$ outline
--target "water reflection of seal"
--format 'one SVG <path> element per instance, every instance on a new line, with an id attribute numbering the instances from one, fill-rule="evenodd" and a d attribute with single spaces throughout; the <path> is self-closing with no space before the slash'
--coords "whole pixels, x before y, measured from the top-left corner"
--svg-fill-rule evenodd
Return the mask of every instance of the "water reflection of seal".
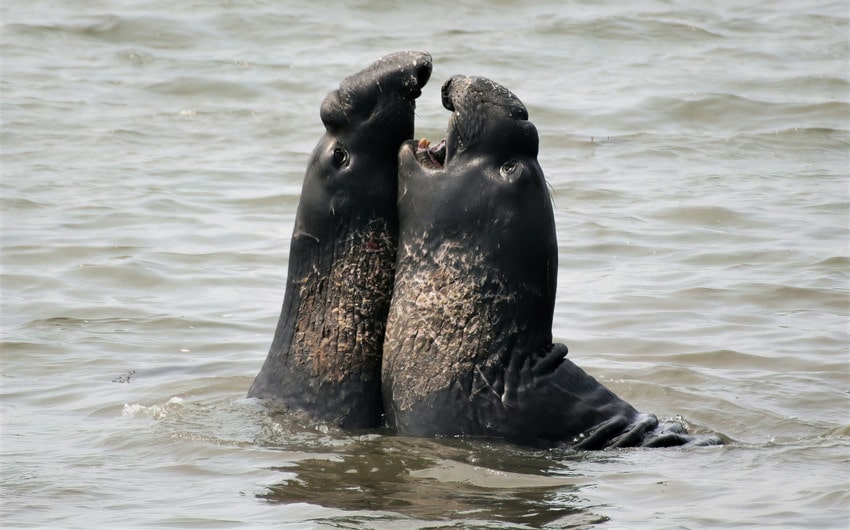
<path id="1" fill-rule="evenodd" d="M 443 105 L 452 113 L 445 141 L 433 147 L 427 140 L 406 142 L 401 149 L 399 171 L 399 255 L 384 348 L 383 389 L 388 422 L 401 433 L 420 435 L 467 435 L 500 438 L 516 443 L 540 446 L 571 444 L 579 448 L 678 445 L 695 441 L 678 424 L 660 425 L 653 414 L 641 414 L 566 358 L 567 346 L 552 343 L 551 331 L 557 276 L 557 247 L 552 206 L 544 176 L 537 159 L 539 138 L 522 102 L 507 89 L 487 79 L 455 76 L 442 86 Z M 717 443 L 717 438 L 705 438 L 700 443 Z"/>
<path id="2" fill-rule="evenodd" d="M 431 74 L 431 56 L 420 52 L 401 52 L 384 57 L 341 83 L 340 88 L 328 94 L 321 107 L 321 117 L 326 130 L 313 152 L 306 171 L 290 249 L 288 274 L 282 311 L 268 356 L 247 395 L 272 400 L 282 405 L 346 427 L 367 427 L 380 425 L 382 412 L 380 381 L 381 354 L 395 265 L 397 233 L 397 152 L 402 142 L 413 137 L 415 100 Z"/>

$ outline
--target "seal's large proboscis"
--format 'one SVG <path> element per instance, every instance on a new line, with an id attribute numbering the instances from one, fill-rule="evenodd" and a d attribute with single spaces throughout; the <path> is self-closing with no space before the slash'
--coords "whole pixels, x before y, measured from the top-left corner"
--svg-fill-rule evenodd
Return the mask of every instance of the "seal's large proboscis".
<path id="1" fill-rule="evenodd" d="M 397 155 L 400 144 L 413 137 L 415 100 L 430 77 L 432 66 L 431 57 L 425 52 L 401 52 L 384 57 L 345 80 L 324 99 L 320 113 L 326 131 L 313 151 L 306 171 L 291 242 L 288 273 L 282 310 L 270 351 L 248 394 L 344 427 L 363 428 L 381 425 L 382 411 L 380 372 L 385 325 L 393 283 L 397 240 Z"/>
<path id="2" fill-rule="evenodd" d="M 442 88 L 443 105 L 452 112 L 445 141 L 433 146 L 426 140 L 405 142 L 399 153 L 399 249 L 393 297 L 387 323 L 382 374 L 387 422 L 402 434 L 491 437 L 531 446 L 571 445 L 578 448 L 679 445 L 689 443 L 717 443 L 713 436 L 696 441 L 677 423 L 661 425 L 653 415 L 640 413 L 566 358 L 567 346 L 551 343 L 557 271 L 557 246 L 553 210 L 544 174 L 537 161 L 539 137 L 522 102 L 503 86 L 482 77 L 454 76 Z"/>

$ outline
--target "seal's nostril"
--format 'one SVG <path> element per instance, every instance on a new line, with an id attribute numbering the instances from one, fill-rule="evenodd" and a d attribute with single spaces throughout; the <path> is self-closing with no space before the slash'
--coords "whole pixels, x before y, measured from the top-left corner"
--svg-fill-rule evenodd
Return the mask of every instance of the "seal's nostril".
<path id="1" fill-rule="evenodd" d="M 422 87 L 429 81 L 432 70 L 432 63 L 430 59 L 427 59 L 419 65 L 416 74 L 418 87 Z"/>

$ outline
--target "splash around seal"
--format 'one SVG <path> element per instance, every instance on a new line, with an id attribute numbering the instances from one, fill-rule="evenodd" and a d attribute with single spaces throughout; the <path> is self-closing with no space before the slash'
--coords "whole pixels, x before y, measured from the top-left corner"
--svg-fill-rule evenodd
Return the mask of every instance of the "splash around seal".
<path id="1" fill-rule="evenodd" d="M 545 178 L 537 159 L 539 139 L 523 103 L 506 88 L 484 77 L 455 76 L 442 85 L 443 106 L 452 112 L 445 141 L 433 146 L 426 140 L 404 142 L 399 152 L 399 248 L 394 289 L 387 323 L 382 377 L 387 422 L 401 433 L 420 435 L 464 435 L 497 438 L 520 444 L 545 447 L 566 444 L 585 449 L 621 446 L 656 446 L 719 442 L 716 436 L 695 440 L 679 424 L 661 425 L 652 414 L 641 414 L 566 358 L 567 346 L 552 343 L 551 331 L 557 276 L 557 246 L 553 210 Z"/>
<path id="2" fill-rule="evenodd" d="M 397 235 L 397 153 L 401 143 L 413 137 L 415 101 L 432 73 L 431 56 L 423 52 L 399 52 L 382 58 L 345 80 L 323 100 L 320 113 L 325 130 L 312 154 L 305 175 L 292 238 L 284 303 L 270 351 L 248 394 L 287 409 L 302 411 L 309 415 L 344 427 L 361 428 L 380 426 L 383 412 L 380 383 L 381 359 L 385 325 L 395 270 Z"/>

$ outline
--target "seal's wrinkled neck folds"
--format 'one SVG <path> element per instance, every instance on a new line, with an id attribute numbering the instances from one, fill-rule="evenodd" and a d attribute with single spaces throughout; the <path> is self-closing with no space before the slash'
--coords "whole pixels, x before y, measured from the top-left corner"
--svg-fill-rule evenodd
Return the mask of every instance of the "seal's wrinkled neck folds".
<path id="1" fill-rule="evenodd" d="M 384 370 L 393 375 L 392 401 L 403 411 L 435 391 L 443 389 L 472 371 L 498 365 L 501 360 L 498 352 L 505 337 L 517 336 L 518 321 L 510 318 L 509 313 L 514 311 L 515 293 L 511 292 L 495 271 L 482 259 L 457 243 L 447 242 L 434 252 L 426 252 L 420 247 L 405 249 L 399 261 L 393 299 L 388 319 L 384 352 Z M 506 325 L 506 318 L 514 323 Z"/>
<path id="2" fill-rule="evenodd" d="M 374 221 L 365 231 L 353 232 L 326 251 L 331 254 L 325 258 L 329 263 L 328 270 L 321 271 L 312 266 L 301 271 L 295 281 L 298 294 L 298 310 L 292 314 L 295 318 L 291 349 L 294 360 L 315 375 L 334 381 L 339 381 L 349 374 L 373 375 L 380 367 L 386 317 L 389 307 L 394 275 L 396 252 L 394 236 L 383 221 Z"/>

